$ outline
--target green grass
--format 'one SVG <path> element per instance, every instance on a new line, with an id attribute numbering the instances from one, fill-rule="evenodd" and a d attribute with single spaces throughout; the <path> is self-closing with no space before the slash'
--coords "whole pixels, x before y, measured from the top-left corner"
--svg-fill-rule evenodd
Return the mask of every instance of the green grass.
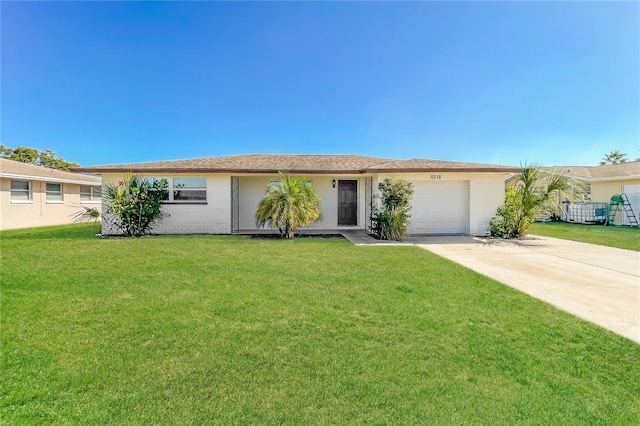
<path id="1" fill-rule="evenodd" d="M 633 250 L 640 251 L 640 229 L 627 227 L 615 226 L 591 225 L 576 224 L 561 222 L 551 222 L 547 223 L 533 223 L 529 231 L 530 234 L 552 237 L 594 244 Z"/>
<path id="2" fill-rule="evenodd" d="M 0 421 L 6 424 L 462 424 L 638 424 L 640 400 L 640 346 L 416 247 L 356 247 L 341 239 L 253 240 L 247 237 L 197 236 L 98 239 L 96 224 L 81 225 L 1 233 L 2 308 Z"/>

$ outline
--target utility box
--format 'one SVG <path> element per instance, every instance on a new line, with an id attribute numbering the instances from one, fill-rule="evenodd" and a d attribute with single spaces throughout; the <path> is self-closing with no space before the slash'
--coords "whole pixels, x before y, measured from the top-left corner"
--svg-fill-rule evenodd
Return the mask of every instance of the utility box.
<path id="1" fill-rule="evenodd" d="M 590 224 L 603 224 L 607 221 L 609 205 L 606 203 L 573 203 L 563 202 L 563 211 L 561 217 L 562 221 L 573 223 Z"/>

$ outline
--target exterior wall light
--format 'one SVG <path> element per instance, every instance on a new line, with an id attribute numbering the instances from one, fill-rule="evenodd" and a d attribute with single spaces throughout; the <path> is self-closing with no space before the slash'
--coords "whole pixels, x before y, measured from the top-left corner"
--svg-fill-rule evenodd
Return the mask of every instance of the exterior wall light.
<path id="1" fill-rule="evenodd" d="M 332 187 L 335 188 L 336 186 L 336 179 L 333 179 L 332 182 Z"/>

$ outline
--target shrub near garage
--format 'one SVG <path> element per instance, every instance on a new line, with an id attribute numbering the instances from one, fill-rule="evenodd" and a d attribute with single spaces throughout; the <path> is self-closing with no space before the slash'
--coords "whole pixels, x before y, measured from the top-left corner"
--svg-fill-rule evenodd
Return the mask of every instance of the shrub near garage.
<path id="1" fill-rule="evenodd" d="M 380 199 L 382 205 L 380 209 L 373 205 L 371 216 L 371 230 L 377 238 L 387 240 L 400 240 L 406 236 L 406 231 L 409 217 L 410 203 L 414 193 L 413 186 L 410 182 L 400 178 L 390 177 L 379 183 Z"/>

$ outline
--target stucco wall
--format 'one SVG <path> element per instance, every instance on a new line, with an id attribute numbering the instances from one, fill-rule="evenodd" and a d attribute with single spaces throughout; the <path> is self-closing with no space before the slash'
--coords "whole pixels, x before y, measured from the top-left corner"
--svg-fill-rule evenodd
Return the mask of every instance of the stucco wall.
<path id="1" fill-rule="evenodd" d="M 609 203 L 612 196 L 623 192 L 623 185 L 627 185 L 640 184 L 640 179 L 631 179 L 627 180 L 591 182 L 591 202 L 602 202 Z"/>
<path id="2" fill-rule="evenodd" d="M 27 202 L 11 202 L 11 180 L 22 180 L 18 179 L 0 178 L 0 230 L 67 224 L 73 223 L 77 214 L 83 211 L 82 206 L 92 207 L 101 210 L 101 202 L 80 202 L 80 184 L 62 183 L 63 201 L 46 201 L 46 181 L 31 181 L 31 200 Z"/>
<path id="3" fill-rule="evenodd" d="M 206 177 L 206 189 L 207 199 L 205 204 L 192 204 L 186 203 L 162 204 L 162 211 L 170 215 L 154 225 L 152 232 L 156 234 L 196 234 L 200 233 L 211 234 L 229 234 L 231 230 L 231 182 L 230 175 L 226 174 L 205 175 L 201 174 L 153 174 L 148 177 L 170 178 L 175 177 Z M 103 177 L 103 185 L 116 184 L 123 179 L 124 175 L 106 174 Z M 108 223 L 103 223 L 102 232 L 107 235 L 118 233 L 117 229 L 111 229 Z"/>
<path id="4" fill-rule="evenodd" d="M 477 175 L 470 179 L 470 235 L 488 235 L 488 229 L 491 218 L 495 216 L 497 208 L 504 203 L 504 177 L 501 173 L 497 175 Z"/>

